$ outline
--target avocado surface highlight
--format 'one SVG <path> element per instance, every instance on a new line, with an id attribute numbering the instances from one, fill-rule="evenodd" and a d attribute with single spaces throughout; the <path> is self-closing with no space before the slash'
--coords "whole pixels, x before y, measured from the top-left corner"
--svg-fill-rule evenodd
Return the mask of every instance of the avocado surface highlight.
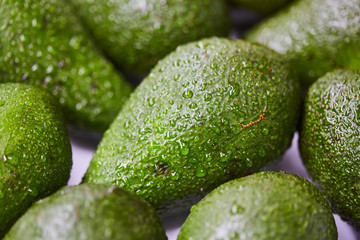
<path id="1" fill-rule="evenodd" d="M 109 0 L 103 1 L 81 0 L 70 0 L 76 7 L 76 11 L 89 32 L 93 35 L 96 40 L 97 44 L 116 64 L 122 71 L 138 74 L 147 74 L 156 64 L 161 59 L 174 50 L 179 45 L 192 41 L 207 37 L 215 36 L 224 37 L 230 33 L 230 21 L 227 3 L 223 0 L 120 0 Z"/>
<path id="2" fill-rule="evenodd" d="M 265 47 L 240 40 L 231 40 L 219 38 L 211 38 L 180 46 L 177 50 L 163 59 L 133 93 L 121 112 L 104 136 L 91 162 L 83 181 L 91 183 L 109 183 L 121 186 L 136 192 L 155 207 L 164 216 L 189 208 L 208 192 L 228 180 L 254 172 L 279 156 L 289 147 L 297 122 L 299 102 L 299 84 L 286 63 L 280 55 Z"/>
<path id="3" fill-rule="evenodd" d="M 275 50 L 284 55 L 297 72 L 300 77 L 301 83 L 303 87 L 307 88 L 317 79 L 329 71 L 333 69 L 344 67 L 352 69 L 360 69 L 360 20 L 358 15 L 360 11 L 360 1 L 356 0 L 303 0 L 297 1 L 274 16 L 266 20 L 258 26 L 251 30 L 247 37 L 247 40 L 259 42 Z"/>
<path id="4" fill-rule="evenodd" d="M 11 226 L 25 211 L 33 202 L 50 194 L 66 184 L 70 176 L 70 172 L 72 164 L 72 156 L 70 143 L 67 134 L 65 123 L 62 115 L 58 108 L 57 101 L 43 89 L 32 86 L 10 83 L 0 84 L 0 214 L 0 238 L 4 235 Z"/>
<path id="5" fill-rule="evenodd" d="M 300 152 L 305 165 L 310 174 L 319 185 L 320 189 L 326 194 L 335 212 L 339 213 L 342 218 L 349 221 L 360 230 L 360 197 L 358 193 L 360 192 L 359 178 L 360 168 L 360 71 L 350 70 L 337 70 L 327 74 L 315 82 L 310 88 L 305 101 L 304 119 L 302 125 L 302 129 L 299 140 Z"/>
<path id="6" fill-rule="evenodd" d="M 101 56 L 90 39 L 86 34 L 81 24 L 74 14 L 70 5 L 60 0 L 27 0 L 23 1 L 13 0 L 5 0 L 1 2 L 0 15 L 0 83 L 9 82 L 20 82 L 44 87 L 55 96 L 62 107 L 65 118 L 72 124 L 84 127 L 97 132 L 104 132 L 118 113 L 131 91 L 130 85 L 116 72 L 111 64 Z"/>
<path id="7" fill-rule="evenodd" d="M 294 240 L 310 239 L 315 240 L 337 240 L 337 231 L 330 207 L 324 195 L 311 183 L 302 177 L 292 174 L 281 172 L 261 172 L 228 182 L 215 189 L 196 205 L 191 208 L 191 213 L 183 225 L 177 240 L 213 240 L 217 239 L 228 240 L 267 240 L 271 239 Z"/>
<path id="8" fill-rule="evenodd" d="M 23 240 L 25 235 L 27 240 L 102 240 L 166 240 L 167 238 L 159 216 L 151 206 L 132 192 L 114 186 L 106 185 L 95 185 L 81 184 L 81 185 L 63 188 L 51 196 L 36 203 L 25 213 L 13 227 L 6 236 L 4 240 Z"/>

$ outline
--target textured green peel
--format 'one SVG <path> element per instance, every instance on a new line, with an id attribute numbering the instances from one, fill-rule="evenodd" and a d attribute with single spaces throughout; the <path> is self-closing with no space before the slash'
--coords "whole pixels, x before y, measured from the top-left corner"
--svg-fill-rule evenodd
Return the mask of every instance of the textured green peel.
<path id="1" fill-rule="evenodd" d="M 37 87 L 9 83 L 5 84 L 0 84 L 0 214 L 0 239 L 11 226 L 25 211 L 33 202 L 50 194 L 66 184 L 69 177 L 72 164 L 72 157 L 70 143 L 68 138 L 65 124 L 61 113 L 55 100 L 45 90 L 36 88 Z"/>
<path id="2" fill-rule="evenodd" d="M 227 36 L 230 32 L 230 26 L 228 10 L 225 0 L 220 0 L 108 0 L 104 1 L 82 0 L 70 0 L 76 7 L 77 12 L 86 27 L 96 40 L 97 44 L 122 70 L 139 74 L 148 73 L 155 65 L 158 61 L 174 50 L 179 45 L 206 37 L 217 36 Z"/>
<path id="3" fill-rule="evenodd" d="M 78 186 L 64 188 L 51 196 L 36 203 L 24 215 L 13 227 L 5 237 L 6 240 L 22 240 L 26 236 L 26 240 L 132 240 L 166 240 L 167 238 L 159 217 L 155 211 L 150 205 L 133 193 L 113 186 L 97 185 L 89 185 L 83 184 Z"/>
<path id="4" fill-rule="evenodd" d="M 327 74 L 315 82 L 310 88 L 305 103 L 304 119 L 302 125 L 302 129 L 299 141 L 301 154 L 306 167 L 312 176 L 318 183 L 320 188 L 327 196 L 335 212 L 339 213 L 343 218 L 351 222 L 358 228 L 360 228 L 360 187 L 359 182 L 360 174 L 360 71 L 337 70 Z"/>
<path id="5" fill-rule="evenodd" d="M 293 65 L 300 77 L 301 83 L 304 87 L 308 87 L 317 79 L 332 69 L 343 67 L 354 69 L 360 69 L 360 20 L 359 16 L 360 8 L 360 1 L 356 0 L 302 0 L 296 2 L 273 17 L 268 19 L 261 24 L 249 33 L 247 39 L 261 43 L 275 50 L 284 55 L 287 60 Z"/>
<path id="6" fill-rule="evenodd" d="M 117 118 L 105 134 L 92 160 L 84 181 L 94 183 L 110 183 L 125 187 L 138 193 L 165 215 L 188 208 L 202 196 L 220 184 L 237 177 L 255 171 L 276 158 L 290 145 L 297 120 L 297 112 L 299 101 L 299 85 L 280 55 L 260 45 L 247 43 L 241 40 L 232 40 L 217 38 L 211 38 L 178 47 L 176 51 L 164 58 L 134 92 Z"/>
<path id="7" fill-rule="evenodd" d="M 60 0 L 2 0 L 0 10 L 0 83 L 9 82 L 22 82 L 44 87 L 57 98 L 63 109 L 65 118 L 73 124 L 86 127 L 98 132 L 105 131 L 117 114 L 130 93 L 131 87 L 98 52 L 72 11 L 71 7 Z"/>
<path id="8" fill-rule="evenodd" d="M 294 240 L 310 239 L 315 240 L 337 240 L 337 231 L 330 207 L 324 195 L 312 184 L 305 179 L 296 175 L 280 172 L 261 172 L 225 183 L 209 194 L 196 205 L 192 207 L 191 212 L 183 225 L 177 240 L 249 240 L 267 240 L 271 239 Z"/>

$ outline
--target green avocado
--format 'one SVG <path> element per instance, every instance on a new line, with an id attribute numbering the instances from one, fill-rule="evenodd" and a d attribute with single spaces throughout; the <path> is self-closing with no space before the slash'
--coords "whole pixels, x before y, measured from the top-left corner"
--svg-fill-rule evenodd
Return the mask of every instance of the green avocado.
<path id="1" fill-rule="evenodd" d="M 0 84 L 0 214 L 0 239 L 8 231 L 11 226 L 25 211 L 33 202 L 54 192 L 66 184 L 70 176 L 70 172 L 72 164 L 72 155 L 71 148 L 62 114 L 59 111 L 56 100 L 44 90 L 36 87 L 13 83 L 7 83 L 5 84 Z"/>
<path id="2" fill-rule="evenodd" d="M 220 38 L 210 38 L 180 46 L 172 53 L 162 60 L 157 65 L 131 96 L 118 117 L 106 132 L 91 162 L 83 182 L 98 183 L 109 183 L 119 185 L 136 192 L 151 204 L 164 216 L 189 208 L 208 192 L 228 180 L 254 172 L 279 156 L 289 147 L 297 123 L 299 100 L 299 84 L 286 63 L 279 54 L 261 45 L 248 43 L 241 40 L 232 40 Z"/>
<path id="3" fill-rule="evenodd" d="M 327 74 L 315 82 L 310 88 L 305 101 L 305 106 L 304 117 L 299 142 L 301 154 L 302 158 L 307 169 L 322 190 L 328 198 L 335 212 L 339 213 L 342 218 L 351 222 L 360 230 L 360 186 L 359 182 L 360 174 L 360 71 L 350 70 L 337 70 Z"/>
<path id="4" fill-rule="evenodd" d="M 132 192 L 114 186 L 98 185 L 91 185 L 84 184 L 76 186 L 64 188 L 47 198 L 39 201 L 30 208 L 18 221 L 12 228 L 6 236 L 4 240 L 23 240 L 25 235 L 27 240 L 137 240 L 166 240 L 167 238 L 159 216 L 151 206 Z"/>
<path id="5" fill-rule="evenodd" d="M 336 68 L 345 67 L 352 69 L 360 69 L 360 22 L 359 18 L 360 6 L 360 0 L 303 0 L 296 1 L 290 6 L 273 17 L 266 20 L 248 33 L 247 40 L 259 42 L 283 54 L 290 63 L 296 69 L 301 81 L 302 86 L 306 88 L 310 86 L 314 81 L 329 71 Z"/>
<path id="6" fill-rule="evenodd" d="M 292 240 L 302 240 L 306 239 L 317 240 L 337 240 L 337 230 L 331 209 L 324 195 L 311 183 L 302 177 L 292 174 L 281 172 L 262 172 L 228 182 L 215 189 L 196 205 L 191 208 L 191 213 L 183 225 L 177 240 L 213 240 L 217 239 L 226 240 L 267 240 L 271 239 Z"/>
<path id="7" fill-rule="evenodd" d="M 192 41 L 207 37 L 216 36 L 227 36 L 230 32 L 230 20 L 226 1 L 222 0 L 110 0 L 103 1 L 82 0 L 70 0 L 76 7 L 76 11 L 89 32 L 93 35 L 99 47 L 124 71 L 139 74 L 148 73 L 158 61 L 174 50 L 179 45 Z"/>
<path id="8" fill-rule="evenodd" d="M 44 87 L 56 97 L 62 108 L 68 122 L 99 132 L 105 131 L 116 116 L 130 93 L 132 87 L 116 72 L 111 64 L 101 56 L 85 32 L 82 26 L 73 13 L 71 7 L 60 0 L 5 0 L 1 2 L 0 13 L 0 83 L 9 82 L 21 82 Z"/>
<path id="9" fill-rule="evenodd" d="M 271 14 L 272 13 L 280 9 L 286 5 L 293 0 L 230 0 L 235 6 L 249 10 L 265 15 Z"/>

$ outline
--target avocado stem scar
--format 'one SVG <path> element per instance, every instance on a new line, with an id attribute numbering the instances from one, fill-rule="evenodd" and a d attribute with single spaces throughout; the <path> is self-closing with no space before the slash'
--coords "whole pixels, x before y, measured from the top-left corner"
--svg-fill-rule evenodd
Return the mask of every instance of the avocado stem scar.
<path id="1" fill-rule="evenodd" d="M 262 114 L 260 114 L 258 119 L 254 121 L 251 121 L 247 124 L 238 123 L 238 125 L 241 125 L 243 129 L 245 129 L 259 122 L 264 119 L 266 119 L 269 117 L 265 117 L 266 112 L 267 108 L 267 106 L 265 106 L 265 107 Z"/>

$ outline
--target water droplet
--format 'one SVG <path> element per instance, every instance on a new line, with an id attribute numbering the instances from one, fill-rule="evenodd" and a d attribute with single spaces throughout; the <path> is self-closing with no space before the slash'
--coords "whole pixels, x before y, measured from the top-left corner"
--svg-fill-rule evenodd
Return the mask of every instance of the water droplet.
<path id="1" fill-rule="evenodd" d="M 147 99 L 148 103 L 148 106 L 153 106 L 155 103 L 155 98 L 149 98 Z"/>
<path id="2" fill-rule="evenodd" d="M 172 119 L 169 121 L 170 126 L 174 127 L 176 124 L 176 120 Z"/>
<path id="3" fill-rule="evenodd" d="M 117 148 L 117 152 L 120 153 L 125 152 L 123 151 L 127 148 L 125 146 L 121 146 Z"/>
<path id="4" fill-rule="evenodd" d="M 221 133 L 221 131 L 220 127 L 219 127 L 215 125 L 210 125 L 210 128 L 218 135 L 222 134 Z"/>
<path id="5" fill-rule="evenodd" d="M 269 134 L 269 129 L 264 127 L 264 128 L 261 129 L 261 133 L 266 136 L 267 135 Z"/>
<path id="6" fill-rule="evenodd" d="M 230 98 L 234 98 L 239 95 L 240 91 L 239 88 L 240 88 L 239 84 L 235 83 L 237 84 L 234 84 L 232 87 L 231 85 L 230 94 Z"/>
<path id="7" fill-rule="evenodd" d="M 197 108 L 197 104 L 194 102 L 189 105 L 190 109 L 193 109 Z"/>
<path id="8" fill-rule="evenodd" d="M 230 214 L 234 215 L 236 214 L 240 214 L 244 212 L 245 210 L 243 207 L 235 202 L 234 202 L 230 210 Z"/>
<path id="9" fill-rule="evenodd" d="M 211 154 L 209 152 L 207 155 L 206 153 L 205 160 L 208 162 L 210 162 L 213 158 Z"/>
<path id="10" fill-rule="evenodd" d="M 173 79 L 175 80 L 173 81 L 177 81 L 180 77 L 181 75 L 180 74 L 176 74 Z"/>
<path id="11" fill-rule="evenodd" d="M 183 95 L 184 98 L 191 98 L 193 96 L 193 92 L 190 90 L 188 90 L 184 92 Z"/>
<path id="12" fill-rule="evenodd" d="M 44 164 L 47 160 L 48 159 L 44 156 L 41 156 L 41 159 Z"/>
<path id="13" fill-rule="evenodd" d="M 253 166 L 253 161 L 251 159 L 247 158 L 246 157 L 245 162 L 246 166 L 250 168 L 251 167 Z"/>
<path id="14" fill-rule="evenodd" d="M 220 162 L 227 162 L 231 157 L 231 153 L 226 153 L 220 152 Z"/>
<path id="15" fill-rule="evenodd" d="M 39 193 L 37 189 L 35 188 L 31 188 L 33 189 L 28 189 L 28 191 L 30 194 L 30 195 L 35 197 L 38 196 Z"/>
<path id="16" fill-rule="evenodd" d="M 193 163 L 197 163 L 200 161 L 196 158 L 192 158 L 188 160 L 190 161 L 188 162 Z"/>
<path id="17" fill-rule="evenodd" d="M 174 104 L 174 101 L 173 100 L 169 100 L 169 104 L 172 105 Z"/>
<path id="18" fill-rule="evenodd" d="M 229 120 L 225 118 L 224 118 L 222 119 L 221 120 L 221 124 L 225 126 L 229 124 Z"/>
<path id="19" fill-rule="evenodd" d="M 165 132 L 165 128 L 161 127 L 157 127 L 157 132 L 161 134 Z"/>
<path id="20" fill-rule="evenodd" d="M 0 100 L 0 107 L 5 105 L 5 101 L 4 100 Z"/>
<path id="21" fill-rule="evenodd" d="M 14 166 L 16 166 L 18 164 L 19 160 L 17 156 L 7 156 L 3 155 L 3 158 L 5 162 Z"/>
<path id="22" fill-rule="evenodd" d="M 210 113 L 211 113 L 215 110 L 214 109 L 213 107 L 209 107 L 208 109 L 207 107 L 207 112 Z"/>
<path id="23" fill-rule="evenodd" d="M 217 149 L 217 145 L 215 141 L 212 139 L 208 139 L 207 144 L 210 149 L 215 150 Z"/>
<path id="24" fill-rule="evenodd" d="M 217 68 L 217 64 L 216 63 L 212 63 L 210 66 L 211 69 L 213 69 Z"/>
<path id="25" fill-rule="evenodd" d="M 180 148 L 180 153 L 185 156 L 188 155 L 190 150 L 188 144 L 185 142 L 181 140 L 179 141 L 178 141 Z"/>
<path id="26" fill-rule="evenodd" d="M 207 175 L 207 171 L 205 169 L 201 168 L 196 168 L 195 173 L 196 177 L 205 177 Z"/>
<path id="27" fill-rule="evenodd" d="M 206 101 L 210 101 L 212 99 L 212 95 L 210 93 L 206 93 L 204 96 L 204 100 Z"/>
<path id="28" fill-rule="evenodd" d="M 183 106 L 182 104 L 178 104 L 177 107 L 178 110 L 180 110 L 184 107 Z"/>

